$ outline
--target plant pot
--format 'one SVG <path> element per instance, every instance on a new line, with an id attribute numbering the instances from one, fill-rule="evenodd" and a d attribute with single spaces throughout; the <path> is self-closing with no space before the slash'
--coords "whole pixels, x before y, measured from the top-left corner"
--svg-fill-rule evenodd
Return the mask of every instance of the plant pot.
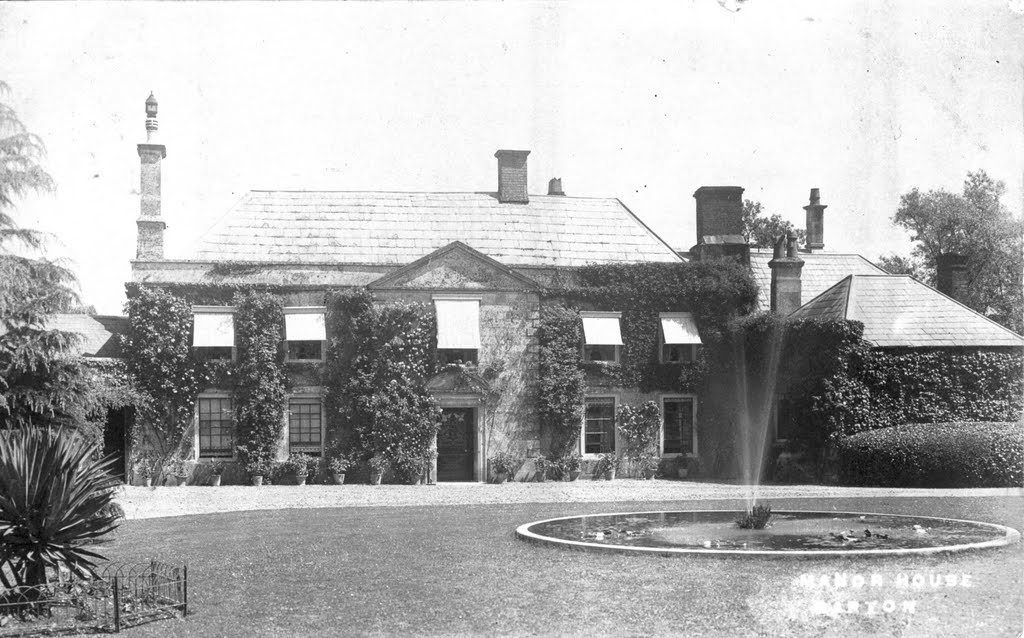
<path id="1" fill-rule="evenodd" d="M 683 478 L 687 478 L 688 476 L 688 472 L 689 472 L 688 468 L 680 468 L 676 471 L 678 472 L 678 477 L 682 479 Z"/>
<path id="2" fill-rule="evenodd" d="M 502 484 L 508 481 L 508 477 L 507 473 L 500 472 L 495 474 L 494 483 L 498 484 Z"/>
<path id="3" fill-rule="evenodd" d="M 383 472 L 377 471 L 373 471 L 371 470 L 369 478 L 369 483 L 372 485 L 380 485 L 382 482 Z"/>
<path id="4" fill-rule="evenodd" d="M 210 481 L 210 486 L 217 487 L 221 485 L 222 475 L 216 474 L 217 475 L 212 475 Z"/>
<path id="5" fill-rule="evenodd" d="M 646 480 L 653 480 L 656 475 L 658 470 L 656 468 L 652 469 L 647 469 L 643 470 L 643 478 Z"/>
<path id="6" fill-rule="evenodd" d="M 296 485 L 301 486 L 305 485 L 307 480 L 307 475 L 296 475 L 295 478 Z"/>
<path id="7" fill-rule="evenodd" d="M 334 484 L 339 485 L 344 484 L 345 478 L 345 473 L 333 473 L 332 476 Z"/>
<path id="8" fill-rule="evenodd" d="M 261 475 L 253 475 L 251 478 L 251 486 L 262 486 L 264 477 Z"/>
<path id="9" fill-rule="evenodd" d="M 604 479 L 610 481 L 615 479 L 616 471 L 615 469 L 611 469 L 606 471 L 603 475 Z"/>
<path id="10" fill-rule="evenodd" d="M 152 477 L 147 477 L 142 479 L 144 487 L 148 488 L 152 487 Z"/>
<path id="11" fill-rule="evenodd" d="M 581 475 L 581 471 L 577 470 L 573 470 L 566 473 L 564 480 L 571 482 L 576 481 Z"/>
<path id="12" fill-rule="evenodd" d="M 183 486 L 187 485 L 188 476 L 178 476 L 176 477 L 177 485 L 178 486 Z"/>

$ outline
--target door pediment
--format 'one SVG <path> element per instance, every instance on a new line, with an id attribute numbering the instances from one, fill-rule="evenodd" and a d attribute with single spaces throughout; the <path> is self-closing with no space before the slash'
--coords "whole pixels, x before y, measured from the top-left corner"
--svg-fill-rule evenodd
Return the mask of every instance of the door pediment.
<path id="1" fill-rule="evenodd" d="M 396 289 L 482 291 L 514 291 L 537 290 L 540 286 L 531 279 L 512 270 L 499 262 L 460 242 L 454 242 L 375 281 L 367 287 L 371 290 L 392 290 Z"/>

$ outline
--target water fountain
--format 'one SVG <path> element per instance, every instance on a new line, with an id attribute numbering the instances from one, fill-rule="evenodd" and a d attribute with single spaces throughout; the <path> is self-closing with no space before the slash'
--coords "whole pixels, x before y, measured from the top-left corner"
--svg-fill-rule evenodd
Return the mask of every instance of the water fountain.
<path id="1" fill-rule="evenodd" d="M 1011 528 L 989 523 L 920 516 L 849 512 L 771 511 L 768 505 L 759 503 L 758 487 L 768 445 L 771 408 L 781 349 L 781 331 L 773 330 L 768 340 L 768 351 L 760 359 L 763 367 L 752 374 L 746 368 L 746 352 L 734 352 L 735 383 L 740 404 L 738 454 L 741 480 L 749 489 L 745 497 L 745 511 L 667 511 L 600 514 L 558 518 L 523 524 L 516 532 L 521 539 L 587 550 L 683 555 L 693 554 L 795 556 L 922 554 L 1001 546 L 1019 541 L 1020 533 Z"/>

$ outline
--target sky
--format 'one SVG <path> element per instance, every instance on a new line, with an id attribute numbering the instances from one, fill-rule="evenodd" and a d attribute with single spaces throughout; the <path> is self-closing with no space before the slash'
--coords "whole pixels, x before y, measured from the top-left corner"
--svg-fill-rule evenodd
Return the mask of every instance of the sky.
<path id="1" fill-rule="evenodd" d="M 689 2 L 201 3 L 0 3 L 0 77 L 12 90 L 1 98 L 48 147 L 46 166 L 58 185 L 56 195 L 28 197 L 12 213 L 21 226 L 52 232 L 49 256 L 68 259 L 79 277 L 83 301 L 105 314 L 120 314 L 136 244 L 139 178 L 137 144 L 145 141 L 144 102 L 151 90 L 159 101 L 159 141 L 168 147 L 162 170 L 166 258 L 186 258 L 197 238 L 250 189 L 493 191 L 497 188 L 495 149 L 528 149 L 530 192 L 544 194 L 550 177 L 561 177 L 567 195 L 619 198 L 669 244 L 685 250 L 696 242 L 693 192 L 702 185 L 742 185 L 745 195 L 802 227 L 810 187 L 820 188 L 825 210 L 825 249 L 877 256 L 911 251 L 908 236 L 888 221 L 911 188 L 960 191 L 967 172 L 982 169 L 1008 185 L 1005 201 L 1019 215 L 1024 197 L 1024 9 L 1022 0 L 869 2 L 781 0 L 693 0 Z"/>

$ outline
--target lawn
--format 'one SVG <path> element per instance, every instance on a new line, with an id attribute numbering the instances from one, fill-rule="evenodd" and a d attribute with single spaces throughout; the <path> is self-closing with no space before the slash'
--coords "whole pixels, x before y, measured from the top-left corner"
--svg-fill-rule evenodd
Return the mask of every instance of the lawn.
<path id="1" fill-rule="evenodd" d="M 683 503 L 541 504 L 281 510 L 128 521 L 105 550 L 110 559 L 156 558 L 189 560 L 191 616 L 185 621 L 167 620 L 127 631 L 130 636 L 186 636 L 461 635 L 785 635 L 1018 636 L 1022 626 L 1024 557 L 1021 544 L 999 549 L 926 557 L 811 559 L 800 560 L 642 556 L 580 552 L 531 544 L 515 539 L 514 529 L 523 522 L 576 513 L 664 509 L 718 509 L 740 505 L 735 501 L 704 501 Z M 1018 497 L 979 498 L 800 499 L 772 501 L 773 509 L 829 509 L 934 515 L 984 520 L 1022 528 L 1024 500 Z M 800 584 L 799 575 L 832 576 L 835 572 L 883 576 L 884 586 L 817 590 Z M 898 574 L 970 575 L 970 587 L 898 588 L 891 583 Z M 809 613 L 813 600 L 861 600 L 863 613 L 833 617 Z M 866 614 L 868 601 L 915 601 L 916 611 Z"/>

